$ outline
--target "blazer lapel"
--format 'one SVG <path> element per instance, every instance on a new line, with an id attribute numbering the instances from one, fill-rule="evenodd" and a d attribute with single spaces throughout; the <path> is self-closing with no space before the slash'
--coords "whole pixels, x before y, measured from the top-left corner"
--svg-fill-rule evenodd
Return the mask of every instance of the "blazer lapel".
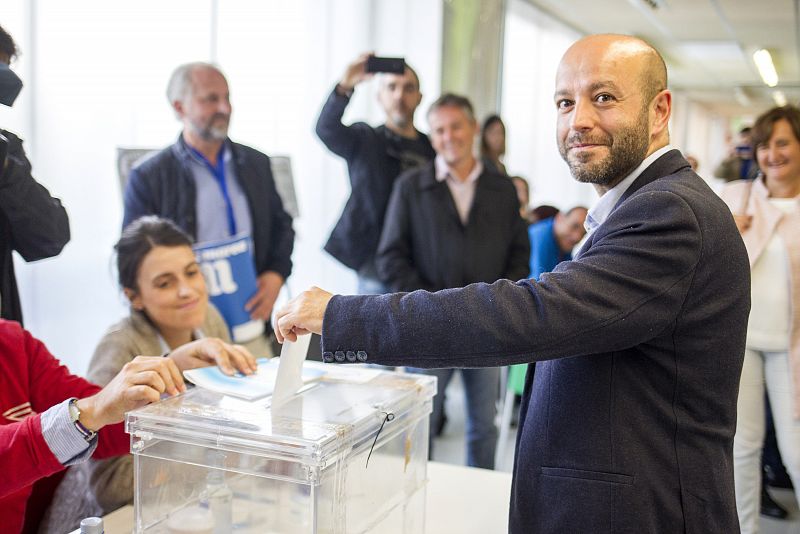
<path id="1" fill-rule="evenodd" d="M 655 161 L 641 173 L 621 197 L 615 206 L 615 209 L 635 192 L 639 189 L 660 178 L 674 174 L 681 170 L 690 166 L 679 150 L 674 149 L 668 151 Z"/>
<path id="2" fill-rule="evenodd" d="M 665 153 L 644 170 L 628 188 L 615 205 L 613 211 L 636 191 L 659 178 L 676 173 L 684 168 L 688 168 L 689 164 L 678 149 L 674 149 Z M 594 237 L 596 234 L 596 229 L 573 258 L 578 259 L 593 245 Z"/>
<path id="3" fill-rule="evenodd" d="M 751 269 L 764 250 L 783 215 L 781 211 L 770 204 L 768 191 L 762 179 L 756 179 L 749 183 L 749 197 L 745 213 L 752 216 L 751 227 L 741 236 L 748 251 Z"/>

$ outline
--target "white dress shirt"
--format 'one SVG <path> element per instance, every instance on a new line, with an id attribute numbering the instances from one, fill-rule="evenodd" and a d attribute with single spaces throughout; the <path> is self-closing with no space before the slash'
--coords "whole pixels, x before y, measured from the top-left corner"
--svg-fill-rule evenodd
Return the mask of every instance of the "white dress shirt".
<path id="1" fill-rule="evenodd" d="M 436 180 L 440 182 L 446 182 L 457 209 L 462 224 L 466 225 L 468 220 L 469 214 L 474 198 L 477 184 L 477 180 L 483 171 L 483 166 L 480 160 L 475 159 L 475 165 L 468 175 L 465 180 L 459 179 L 441 156 L 437 155 L 434 160 Z"/>

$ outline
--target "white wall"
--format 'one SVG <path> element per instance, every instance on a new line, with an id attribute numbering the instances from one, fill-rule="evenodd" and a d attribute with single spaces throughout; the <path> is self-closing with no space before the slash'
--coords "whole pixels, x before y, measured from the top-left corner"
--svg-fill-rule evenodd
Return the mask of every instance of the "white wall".
<path id="1" fill-rule="evenodd" d="M 690 154 L 696 157 L 699 162 L 698 174 L 717 190 L 721 181 L 715 179 L 713 175 L 714 169 L 726 155 L 727 149 L 726 137 L 728 130 L 728 119 L 712 112 L 702 105 L 687 98 L 678 91 L 673 91 L 673 111 L 670 127 L 672 144 L 681 149 L 684 154 Z"/>
<path id="2" fill-rule="evenodd" d="M 70 214 L 73 239 L 59 257 L 34 264 L 16 263 L 27 326 L 76 372 L 83 372 L 96 342 L 109 325 L 127 312 L 114 280 L 111 252 L 120 230 L 122 207 L 114 156 L 117 146 L 161 147 L 174 141 L 180 129 L 163 94 L 170 71 L 182 61 L 210 60 L 219 62 L 229 78 L 234 109 L 231 137 L 272 154 L 288 154 L 292 159 L 301 217 L 294 222 L 297 235 L 290 289 L 294 294 L 313 284 L 338 292 L 354 292 L 356 277 L 321 250 L 350 190 L 344 162 L 327 152 L 312 132 L 321 105 L 348 63 L 363 51 L 405 56 L 420 74 L 424 97 L 417 123 L 425 131 L 424 111 L 440 93 L 442 4 L 433 0 L 199 0 L 141 0 L 135 4 L 94 0 L 2 0 L 2 25 L 14 35 L 24 54 L 14 67 L 27 84 L 13 109 L 0 106 L 0 125 L 23 136 L 38 179 L 63 200 Z M 552 96 L 557 64 L 563 52 L 580 35 L 543 15 L 523 0 L 508 0 L 500 111 L 508 127 L 507 169 L 524 176 L 532 183 L 532 204 L 552 204 L 561 208 L 594 203 L 596 196 L 590 185 L 575 183 L 557 152 L 555 137 L 556 114 Z M 700 157 L 702 175 L 708 176 L 723 152 L 727 122 L 678 94 L 674 102 L 673 143 Z M 375 98 L 376 84 L 372 81 L 357 89 L 344 120 L 378 123 L 384 118 Z"/>
<path id="3" fill-rule="evenodd" d="M 350 191 L 344 163 L 327 152 L 312 132 L 319 109 L 348 62 L 365 50 L 405 56 L 419 71 L 428 103 L 437 96 L 441 51 L 441 4 L 424 0 L 299 0 L 294 2 L 243 0 L 142 0 L 132 3 L 91 0 L 3 0 L 2 25 L 15 37 L 24 54 L 14 67 L 27 84 L 14 109 L 0 108 L 0 125 L 21 134 L 34 167 L 34 176 L 63 201 L 70 215 L 72 239 L 59 257 L 34 264 L 17 263 L 26 326 L 75 372 L 84 373 L 94 346 L 106 328 L 127 311 L 114 279 L 111 252 L 120 230 L 122 207 L 114 154 L 118 146 L 161 147 L 173 142 L 180 130 L 163 94 L 170 71 L 180 63 L 196 60 L 217 60 L 228 76 L 233 100 L 232 138 L 272 154 L 288 154 L 292 159 L 301 216 L 295 223 L 297 234 L 290 288 L 294 294 L 313 284 L 338 292 L 351 292 L 356 288 L 354 275 L 320 250 Z M 380 122 L 382 117 L 371 85 L 359 89 L 346 118 Z"/>
<path id="4" fill-rule="evenodd" d="M 577 205 L 590 206 L 597 198 L 591 185 L 578 183 L 571 177 L 568 167 L 559 155 L 556 140 L 556 110 L 553 98 L 557 66 L 563 53 L 580 35 L 544 15 L 524 0 L 511 0 L 506 18 L 502 89 L 501 114 L 507 128 L 507 153 L 505 161 L 508 172 L 513 175 L 518 174 L 527 179 L 531 187 L 531 206 L 549 204 L 565 210 Z"/>

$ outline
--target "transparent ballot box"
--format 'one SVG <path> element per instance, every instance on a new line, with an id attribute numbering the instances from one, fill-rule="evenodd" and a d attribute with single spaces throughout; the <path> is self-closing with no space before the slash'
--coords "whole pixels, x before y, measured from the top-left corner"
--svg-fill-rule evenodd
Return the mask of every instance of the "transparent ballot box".
<path id="1" fill-rule="evenodd" d="M 131 450 L 134 456 L 135 533 L 196 534 L 218 534 L 230 532 L 277 534 L 313 533 L 326 534 L 418 534 L 424 532 L 426 475 L 428 454 L 428 420 L 436 385 L 434 377 L 357 367 L 316 364 L 327 372 L 318 380 L 307 385 L 278 408 L 271 408 L 271 396 L 250 401 L 196 387 L 185 393 L 132 412 L 126 415 L 126 429 L 131 435 Z"/>

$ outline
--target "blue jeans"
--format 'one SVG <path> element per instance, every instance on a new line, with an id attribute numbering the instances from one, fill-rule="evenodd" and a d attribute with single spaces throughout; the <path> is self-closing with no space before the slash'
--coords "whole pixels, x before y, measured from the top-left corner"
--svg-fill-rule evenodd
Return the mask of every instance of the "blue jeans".
<path id="1" fill-rule="evenodd" d="M 444 413 L 445 391 L 456 370 L 460 372 L 464 386 L 466 411 L 466 457 L 468 466 L 493 469 L 498 435 L 498 431 L 495 422 L 500 374 L 500 368 L 482 368 L 480 369 L 408 369 L 412 371 L 437 377 L 437 393 L 433 400 L 433 410 L 430 421 L 431 451 L 432 455 L 434 429 L 438 428 Z"/>

